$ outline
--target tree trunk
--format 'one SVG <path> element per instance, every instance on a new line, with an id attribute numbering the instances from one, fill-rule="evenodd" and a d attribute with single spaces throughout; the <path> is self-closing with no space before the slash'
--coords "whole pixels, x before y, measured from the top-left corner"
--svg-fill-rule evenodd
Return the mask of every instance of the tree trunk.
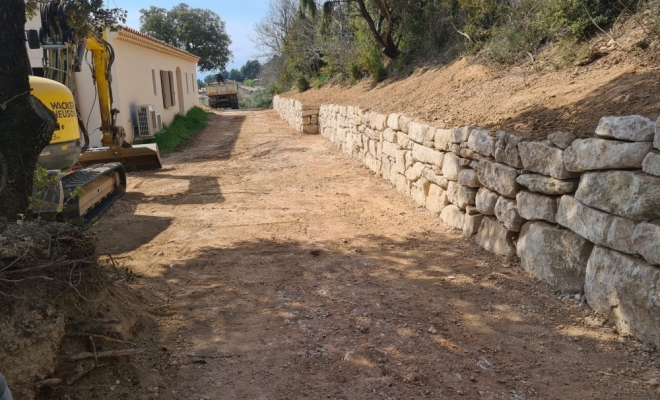
<path id="1" fill-rule="evenodd" d="M 29 197 L 32 193 L 33 178 L 39 154 L 49 142 L 54 131 L 56 118 L 40 101 L 30 94 L 29 77 L 29 62 L 24 31 L 26 19 L 24 0 L 0 0 L 0 49 L 2 49 L 2 60 L 0 64 L 0 218 L 15 222 L 18 214 L 25 213 L 29 205 Z"/>
<path id="2" fill-rule="evenodd" d="M 364 0 L 356 0 L 361 15 L 368 25 L 370 31 L 376 42 L 381 48 L 384 55 L 390 59 L 395 59 L 399 54 L 398 48 L 392 39 L 392 30 L 393 18 L 386 2 L 380 3 L 377 0 L 375 3 L 380 13 L 387 21 L 388 25 L 384 34 L 381 34 L 376 27 L 374 22 L 366 7 Z"/>

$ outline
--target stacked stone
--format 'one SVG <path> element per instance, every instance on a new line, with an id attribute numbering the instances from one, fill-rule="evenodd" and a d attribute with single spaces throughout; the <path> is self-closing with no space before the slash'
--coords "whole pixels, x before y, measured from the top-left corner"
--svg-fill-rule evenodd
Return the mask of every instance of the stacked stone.
<path id="1" fill-rule="evenodd" d="M 297 133 L 306 134 L 319 134 L 318 124 L 319 106 L 315 105 L 304 104 L 297 100 L 285 98 L 276 95 L 273 100 L 273 107 L 283 120 L 284 119 Z"/>
<path id="2" fill-rule="evenodd" d="M 322 105 L 319 114 L 320 133 L 343 151 L 358 159 L 372 171 L 391 182 L 398 190 L 440 217 L 448 226 L 461 230 L 466 237 L 473 237 L 484 248 L 507 260 L 518 257 L 524 270 L 563 293 L 585 293 L 589 305 L 641 340 L 660 346 L 660 119 L 656 122 L 640 116 L 602 118 L 593 138 L 579 139 L 573 134 L 561 132 L 550 135 L 543 141 L 532 141 L 516 133 L 501 131 L 495 132 L 470 126 L 453 129 L 439 129 L 396 114 L 383 115 L 348 106 Z M 294 108 L 294 103 L 283 107 Z"/>

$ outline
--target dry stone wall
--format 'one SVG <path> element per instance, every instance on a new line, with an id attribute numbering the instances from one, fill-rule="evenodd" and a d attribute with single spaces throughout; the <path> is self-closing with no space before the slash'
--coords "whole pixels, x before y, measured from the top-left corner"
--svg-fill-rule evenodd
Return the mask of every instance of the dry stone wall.
<path id="1" fill-rule="evenodd" d="M 487 250 L 506 260 L 519 259 L 521 267 L 534 276 L 564 293 L 585 295 L 590 306 L 639 339 L 660 346 L 660 117 L 656 122 L 640 116 L 602 117 L 593 138 L 581 139 L 570 133 L 561 132 L 553 134 L 543 141 L 533 141 L 513 132 L 493 131 L 471 126 L 449 129 L 442 129 L 414 121 L 402 115 L 365 112 L 355 106 L 320 105 L 318 117 L 319 132 L 344 152 L 356 158 L 377 175 L 389 181 L 397 190 L 437 215 L 449 226 L 459 230 Z M 296 101 L 277 97 L 275 109 L 294 127 L 299 127 L 299 112 L 306 107 Z"/>
<path id="2" fill-rule="evenodd" d="M 319 129 L 318 119 L 319 111 L 319 105 L 304 105 L 299 101 L 293 99 L 289 99 L 278 96 L 275 96 L 273 100 L 273 108 L 277 111 L 281 118 L 287 122 L 295 132 L 307 134 L 319 134 Z"/>

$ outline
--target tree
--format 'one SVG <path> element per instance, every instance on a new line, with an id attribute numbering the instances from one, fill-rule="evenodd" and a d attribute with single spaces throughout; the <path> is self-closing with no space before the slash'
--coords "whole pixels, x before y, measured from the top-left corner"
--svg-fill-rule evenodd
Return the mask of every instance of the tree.
<path id="1" fill-rule="evenodd" d="M 292 23 L 297 17 L 299 5 L 298 0 L 269 0 L 268 7 L 268 14 L 264 19 L 256 23 L 254 27 L 254 34 L 250 35 L 250 39 L 255 45 L 259 51 L 258 56 L 269 59 L 282 56 L 284 51 L 284 43 Z"/>
<path id="2" fill-rule="evenodd" d="M 244 79 L 253 79 L 257 78 L 261 68 L 261 63 L 257 60 L 248 60 L 245 65 L 241 67 L 240 72 Z"/>
<path id="3" fill-rule="evenodd" d="M 236 69 L 233 69 L 229 72 L 228 77 L 230 79 L 238 82 L 242 82 L 244 79 L 244 78 L 240 71 Z"/>
<path id="4" fill-rule="evenodd" d="M 198 88 L 201 88 L 199 89 L 206 87 L 206 82 L 200 79 L 197 79 L 197 84 Z"/>
<path id="5" fill-rule="evenodd" d="M 223 70 L 232 57 L 232 52 L 228 49 L 231 42 L 229 35 L 225 32 L 225 22 L 215 13 L 209 9 L 192 8 L 183 2 L 169 10 L 163 8 L 152 6 L 148 9 L 140 9 L 140 31 L 199 57 L 198 66 L 201 72 Z"/>
<path id="6" fill-rule="evenodd" d="M 29 206 L 29 198 L 32 194 L 33 180 L 39 154 L 49 142 L 55 129 L 57 121 L 56 116 L 39 100 L 30 93 L 29 75 L 30 67 L 24 32 L 27 14 L 33 15 L 38 8 L 38 2 L 34 0 L 0 0 L 0 46 L 4 58 L 12 62 L 0 62 L 0 217 L 14 222 L 18 214 L 26 213 Z M 125 19 L 125 13 L 119 9 L 103 9 L 103 0 L 77 0 L 68 11 L 69 25 L 76 30 L 76 34 L 83 35 L 95 29 L 116 26 L 117 21 Z"/>

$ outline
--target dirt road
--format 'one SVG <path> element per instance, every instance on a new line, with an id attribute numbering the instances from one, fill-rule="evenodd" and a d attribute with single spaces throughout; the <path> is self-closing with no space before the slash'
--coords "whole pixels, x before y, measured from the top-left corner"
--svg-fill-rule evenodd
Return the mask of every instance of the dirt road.
<path id="1" fill-rule="evenodd" d="M 95 231 L 113 244 L 108 249 L 139 277 L 130 284 L 150 299 L 135 342 L 148 352 L 98 368 L 68 391 L 71 398 L 134 399 L 456 399 L 647 399 L 659 397 L 660 354 L 620 335 L 574 298 L 562 299 L 517 269 L 506 268 L 472 242 L 442 228 L 439 218 L 420 208 L 318 136 L 294 135 L 273 111 L 235 112 L 215 116 L 189 149 L 166 157 L 164 170 L 130 175 L 129 192 L 104 216 Z"/>

